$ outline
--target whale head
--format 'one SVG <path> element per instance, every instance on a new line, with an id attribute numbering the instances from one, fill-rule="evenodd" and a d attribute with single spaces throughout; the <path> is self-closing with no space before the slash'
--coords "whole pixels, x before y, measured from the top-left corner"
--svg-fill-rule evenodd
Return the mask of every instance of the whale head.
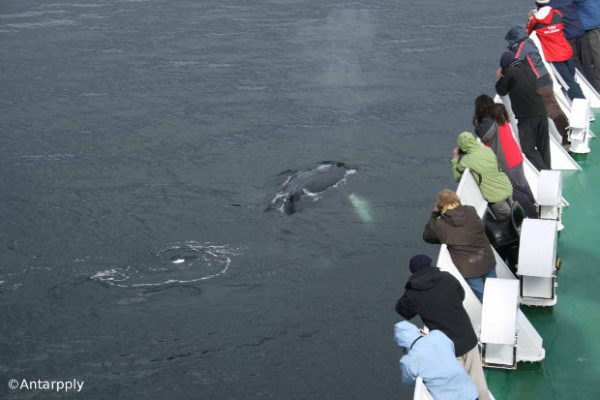
<path id="1" fill-rule="evenodd" d="M 283 205 L 283 209 L 286 214 L 291 215 L 295 213 L 296 211 L 296 203 L 300 197 L 295 193 L 290 193 L 285 199 Z"/>

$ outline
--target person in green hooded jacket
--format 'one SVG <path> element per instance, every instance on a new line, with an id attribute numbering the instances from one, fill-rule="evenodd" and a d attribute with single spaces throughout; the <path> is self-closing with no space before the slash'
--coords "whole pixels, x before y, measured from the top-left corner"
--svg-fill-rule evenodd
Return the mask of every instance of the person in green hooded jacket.
<path id="1" fill-rule="evenodd" d="M 458 137 L 457 141 L 458 147 L 454 148 L 453 152 L 452 167 L 455 181 L 459 182 L 464 171 L 468 168 L 479 187 L 484 198 L 497 220 L 504 220 L 511 215 L 513 201 L 512 196 L 513 188 L 506 174 L 499 167 L 496 156 L 490 148 L 480 145 L 474 135 L 469 132 L 462 132 Z"/>

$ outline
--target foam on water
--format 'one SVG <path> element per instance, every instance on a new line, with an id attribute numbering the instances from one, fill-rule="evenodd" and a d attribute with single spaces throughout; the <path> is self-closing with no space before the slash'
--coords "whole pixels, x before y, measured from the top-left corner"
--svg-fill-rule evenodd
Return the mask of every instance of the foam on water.
<path id="1" fill-rule="evenodd" d="M 41 28 L 59 26 L 63 26 L 74 25 L 76 21 L 70 20 L 56 20 L 51 20 L 36 22 L 30 22 L 14 23 L 4 24 L 4 27 L 13 28 Z"/>
<path id="2" fill-rule="evenodd" d="M 89 279 L 121 287 L 151 287 L 179 283 L 191 283 L 210 279 L 226 274 L 231 264 L 231 257 L 239 254 L 238 250 L 226 245 L 218 245 L 190 241 L 180 245 L 173 245 L 157 253 L 158 264 L 145 268 L 141 268 L 129 266 L 109 268 L 95 273 Z"/>

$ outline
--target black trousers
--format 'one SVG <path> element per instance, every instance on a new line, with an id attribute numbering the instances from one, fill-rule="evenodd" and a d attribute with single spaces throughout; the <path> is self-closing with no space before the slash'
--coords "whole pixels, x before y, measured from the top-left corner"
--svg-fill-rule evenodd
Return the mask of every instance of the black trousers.
<path id="1" fill-rule="evenodd" d="M 540 116 L 524 118 L 518 116 L 518 124 L 519 138 L 523 152 L 538 170 L 551 168 L 550 143 L 548 125 L 548 116 L 545 114 Z"/>
<path id="2" fill-rule="evenodd" d="M 575 67 L 580 70 L 587 80 L 596 88 L 598 87 L 600 83 L 595 81 L 593 62 L 587 39 L 584 37 L 568 39 L 568 41 L 573 51 L 573 59 L 575 63 Z"/>

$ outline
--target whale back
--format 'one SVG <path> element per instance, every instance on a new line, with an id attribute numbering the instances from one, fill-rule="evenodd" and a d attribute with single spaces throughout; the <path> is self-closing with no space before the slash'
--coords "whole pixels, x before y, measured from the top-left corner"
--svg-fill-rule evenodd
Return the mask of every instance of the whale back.
<path id="1" fill-rule="evenodd" d="M 307 192 L 315 194 L 322 192 L 328 188 L 334 186 L 346 176 L 347 170 L 346 165 L 340 162 L 332 163 L 322 164 L 315 168 L 299 175 L 289 182 L 287 190 L 288 195 L 284 204 L 284 211 L 288 214 L 294 214 L 296 207 L 295 203 Z"/>

